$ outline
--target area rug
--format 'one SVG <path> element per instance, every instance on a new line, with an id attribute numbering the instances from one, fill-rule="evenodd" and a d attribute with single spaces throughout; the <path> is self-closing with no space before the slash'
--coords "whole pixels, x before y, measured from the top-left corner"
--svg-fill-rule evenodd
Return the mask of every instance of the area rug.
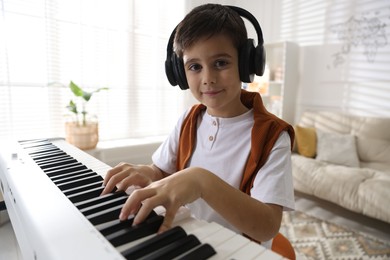
<path id="1" fill-rule="evenodd" d="M 353 231 L 348 229 L 319 219 L 298 211 L 292 212 L 284 212 L 282 223 L 280 231 L 283 234 L 289 239 L 297 253 L 297 254 L 308 260 L 318 260 L 327 259 L 342 260 L 346 259 L 350 260 L 355 259 L 363 260 L 370 259 L 390 259 L 390 241 L 381 240 L 370 235 Z"/>

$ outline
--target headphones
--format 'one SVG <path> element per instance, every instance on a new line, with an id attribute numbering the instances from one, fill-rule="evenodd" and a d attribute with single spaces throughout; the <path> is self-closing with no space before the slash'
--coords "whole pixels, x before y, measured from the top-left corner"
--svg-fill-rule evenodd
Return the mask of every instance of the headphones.
<path id="1" fill-rule="evenodd" d="M 258 46 L 254 47 L 254 40 L 249 38 L 239 51 L 239 70 L 240 80 L 243 82 L 249 83 L 253 81 L 254 75 L 262 76 L 264 72 L 266 56 L 265 51 L 263 46 L 264 42 L 261 28 L 257 20 L 251 13 L 244 9 L 234 6 L 225 6 L 230 8 L 240 15 L 240 16 L 245 18 L 252 23 L 256 31 L 258 38 Z M 168 80 L 172 86 L 178 85 L 183 91 L 189 88 L 185 73 L 184 64 L 183 59 L 178 57 L 173 50 L 174 38 L 176 33 L 177 25 L 170 36 L 167 47 L 167 55 L 165 63 L 165 70 Z"/>

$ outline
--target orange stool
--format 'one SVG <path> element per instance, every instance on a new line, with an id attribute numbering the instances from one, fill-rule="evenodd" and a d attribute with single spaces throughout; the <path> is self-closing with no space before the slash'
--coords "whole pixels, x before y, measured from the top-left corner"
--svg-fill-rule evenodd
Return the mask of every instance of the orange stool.
<path id="1" fill-rule="evenodd" d="M 295 260 L 296 258 L 295 252 L 289 240 L 284 236 L 280 233 L 278 233 L 274 238 L 272 242 L 271 250 L 281 255 L 282 256 L 291 260 Z"/>

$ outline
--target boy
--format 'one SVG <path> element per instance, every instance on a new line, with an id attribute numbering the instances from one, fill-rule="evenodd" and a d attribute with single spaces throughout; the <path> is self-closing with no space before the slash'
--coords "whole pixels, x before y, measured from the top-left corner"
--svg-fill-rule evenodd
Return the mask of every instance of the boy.
<path id="1" fill-rule="evenodd" d="M 216 222 L 239 233 L 244 234 L 268 247 L 270 241 L 279 231 L 283 210 L 293 210 L 294 200 L 291 172 L 291 144 L 294 137 L 292 127 L 265 110 L 259 94 L 247 92 L 241 89 L 239 65 L 239 51 L 248 39 L 244 23 L 239 14 L 229 7 L 215 4 L 206 4 L 193 9 L 177 27 L 174 43 L 175 52 L 182 61 L 186 81 L 192 94 L 201 104 L 194 107 L 179 118 L 176 127 L 167 139 L 152 156 L 153 165 L 135 165 L 122 163 L 108 172 L 104 181 L 105 187 L 103 194 L 110 192 L 115 186 L 122 191 L 133 185 L 139 187 L 129 197 L 120 214 L 120 219 L 127 219 L 129 215 L 137 213 L 133 223 L 140 223 L 156 206 L 161 205 L 166 208 L 166 215 L 160 231 L 169 230 L 177 210 L 184 205 L 190 208 L 192 214 L 197 218 Z"/>

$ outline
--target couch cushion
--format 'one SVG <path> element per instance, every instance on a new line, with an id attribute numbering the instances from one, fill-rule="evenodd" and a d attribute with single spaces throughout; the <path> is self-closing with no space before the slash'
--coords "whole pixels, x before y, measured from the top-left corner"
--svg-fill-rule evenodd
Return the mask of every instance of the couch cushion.
<path id="1" fill-rule="evenodd" d="M 317 129 L 317 155 L 316 159 L 322 161 L 334 164 L 347 166 L 354 167 L 359 167 L 359 160 L 357 154 L 356 148 L 355 137 L 351 135 L 345 135 L 334 133 L 324 132 Z"/>
<path id="2" fill-rule="evenodd" d="M 364 214 L 372 217 L 377 218 L 390 223 L 390 207 L 387 206 L 390 200 L 390 195 L 389 191 L 390 183 L 390 174 L 383 172 L 379 171 L 375 171 L 373 178 L 368 179 L 361 183 L 359 189 L 359 201 L 358 199 L 359 206 Z"/>
<path id="3" fill-rule="evenodd" d="M 357 139 L 357 149 L 360 160 L 366 162 L 379 162 L 384 163 L 390 166 L 390 141 L 379 139 L 363 137 L 358 136 Z"/>
<path id="4" fill-rule="evenodd" d="M 314 127 L 306 127 L 296 126 L 295 129 L 296 144 L 297 148 L 297 152 L 301 155 L 312 158 L 315 157 L 316 153 L 317 146 L 316 143 L 316 131 Z"/>

